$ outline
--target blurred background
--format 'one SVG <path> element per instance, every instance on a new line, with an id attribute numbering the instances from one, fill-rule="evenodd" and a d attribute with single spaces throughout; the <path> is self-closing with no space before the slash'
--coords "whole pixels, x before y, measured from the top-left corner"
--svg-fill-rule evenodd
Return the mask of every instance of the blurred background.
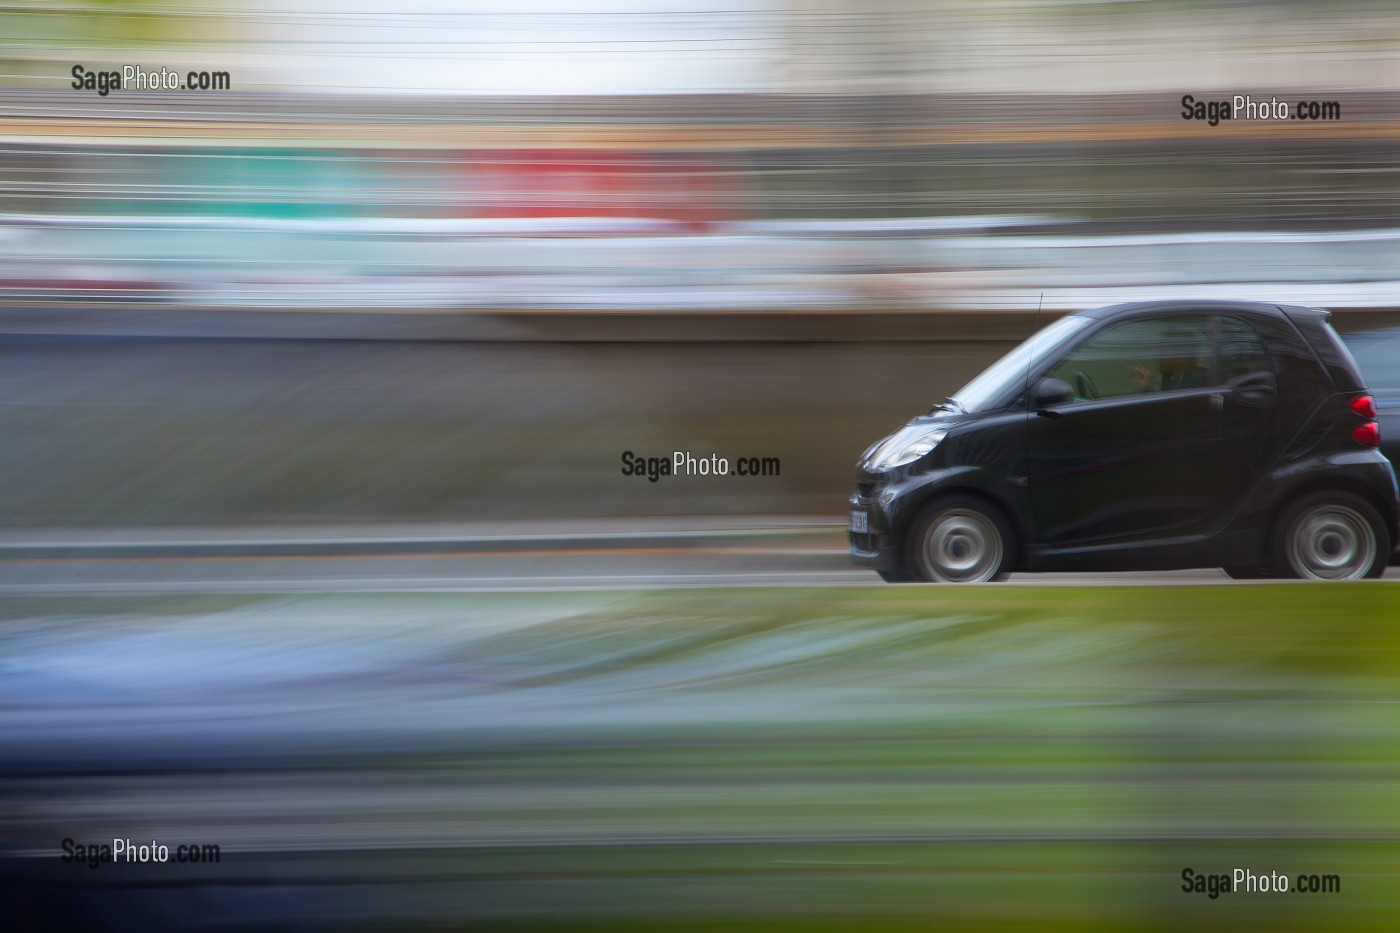
<path id="1" fill-rule="evenodd" d="M 173 5 L 161 2 L 13 5 L 5 11 L 1 297 L 142 300 L 221 307 L 380 307 L 737 310 L 812 308 L 1021 309 L 1043 290 L 1046 307 L 1064 310 L 1142 295 L 1250 296 L 1352 307 L 1383 305 L 1394 291 L 1396 54 L 1400 33 L 1389 4 L 1198 2 L 747 2 L 726 8 L 694 1 L 617 0 L 592 6 L 534 0 L 513 4 L 413 2 L 388 14 L 339 3 Z M 1341 120 L 1207 124 L 1182 120 L 1181 96 L 1339 102 Z M 228 74 L 228 91 L 74 90 L 72 65 L 94 72 L 139 67 Z"/>
<path id="2" fill-rule="evenodd" d="M 93 0 L 0 7 L 0 798 L 1 895 L 19 927 L 642 929 L 926 929 L 929 922 L 1005 928 L 1384 927 L 1396 904 L 1396 601 L 1387 584 L 1309 589 L 1214 585 L 1217 574 L 1057 579 L 977 593 L 876 589 L 845 561 L 842 528 L 854 461 L 866 446 L 957 388 L 1056 313 L 1140 298 L 1241 298 L 1329 307 L 1344 334 L 1394 324 L 1400 288 L 1400 18 L 1391 2 L 1043 0 L 640 0 L 364 3 L 293 0 L 192 4 Z M 1342 873 L 1341 896 L 1222 902 L 1180 892 L 1180 872 L 1242 866 Z M 82 867 L 57 862 L 59 840 L 113 836 L 222 844 L 220 865 Z M 672 451 L 779 459 L 777 476 L 624 477 L 621 453 L 668 458 Z M 1206 123 L 1182 119 L 1183 98 L 1337 102 L 1341 119 Z M 227 89 L 161 91 L 72 86 L 126 66 L 227 78 Z M 1400 382 L 1383 358 L 1368 378 Z"/>
<path id="3" fill-rule="evenodd" d="M 0 465 L 25 481 L 0 484 L 0 521 L 18 525 L 702 514 L 827 514 L 840 511 L 853 458 L 871 441 L 958 386 L 1051 314 L 1123 300 L 1199 296 L 1285 301 L 1336 309 L 1343 331 L 1386 321 L 1399 293 L 1397 19 L 1387 3 L 1094 2 L 616 3 L 412 3 L 389 14 L 353 5 L 98 3 L 6 7 L 0 148 L 0 313 L 10 443 Z M 621 451 L 664 456 L 675 450 L 781 457 L 781 479 L 727 485 L 669 482 L 664 493 L 618 482 Z M 1207 123 L 1182 119 L 1182 98 L 1336 101 L 1341 120 Z M 228 89 L 153 91 L 74 88 L 73 69 L 227 73 Z M 54 335 L 124 338 L 122 345 L 42 342 Z"/>

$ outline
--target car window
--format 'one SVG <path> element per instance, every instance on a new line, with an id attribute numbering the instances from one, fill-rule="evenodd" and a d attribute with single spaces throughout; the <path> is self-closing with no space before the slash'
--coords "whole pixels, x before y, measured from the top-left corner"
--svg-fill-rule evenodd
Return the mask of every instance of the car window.
<path id="1" fill-rule="evenodd" d="M 1111 398 L 1153 392 L 1197 388 L 1213 384 L 1211 369 L 1211 339 L 1209 335 L 1209 319 L 1203 316 L 1176 316 L 1129 321 L 1106 329 L 1072 352 L 1049 373 L 1071 385 L 1077 399 Z"/>
<path id="2" fill-rule="evenodd" d="M 1242 376 L 1262 372 L 1272 372 L 1272 365 L 1262 339 L 1254 327 L 1239 318 L 1223 316 L 1220 320 L 1220 353 L 1223 380 L 1227 383 Z"/>

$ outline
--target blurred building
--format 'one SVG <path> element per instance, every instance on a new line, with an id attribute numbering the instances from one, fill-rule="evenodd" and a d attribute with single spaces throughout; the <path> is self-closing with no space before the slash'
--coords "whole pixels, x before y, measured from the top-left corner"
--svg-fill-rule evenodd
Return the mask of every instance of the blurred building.
<path id="1" fill-rule="evenodd" d="M 274 6 L 229 0 L 194 7 L 153 0 L 86 1 L 61 4 L 19 4 L 0 14 L 8 86 L 63 87 L 72 62 L 155 64 L 181 69 L 219 67 L 233 71 L 238 90 L 362 94 L 916 93 L 1081 93 L 1290 88 L 1311 91 L 1395 88 L 1400 81 L 1400 23 L 1391 4 L 1376 2 L 1259 4 L 1234 0 L 1208 0 L 1188 5 L 1119 1 L 1046 3 L 1039 0 L 749 0 L 739 5 L 697 0 L 614 0 L 584 8 L 559 0 L 506 3 L 412 0 L 386 12 L 374 4 L 300 0 Z"/>
<path id="2" fill-rule="evenodd" d="M 1222 289 L 1309 303 L 1372 305 L 1392 300 L 1394 206 L 1400 193 L 1396 156 L 1400 19 L 1383 3 L 1197 4 L 758 0 L 738 6 L 691 1 L 618 0 L 583 11 L 562 0 L 470 5 L 414 0 L 388 14 L 366 5 L 299 0 L 289 7 L 227 2 L 195 8 L 146 1 L 16 7 L 0 14 L 6 81 L 0 92 L 0 229 L 11 258 L 0 266 L 0 298 L 103 297 L 266 304 L 348 300 L 475 307 L 1005 307 L 1048 285 L 1052 307 Z M 1181 93 L 1212 97 L 1238 93 L 1337 100 L 1343 120 L 1210 126 L 1181 120 Z M 71 66 L 228 72 L 229 91 L 92 91 L 72 88 Z"/>

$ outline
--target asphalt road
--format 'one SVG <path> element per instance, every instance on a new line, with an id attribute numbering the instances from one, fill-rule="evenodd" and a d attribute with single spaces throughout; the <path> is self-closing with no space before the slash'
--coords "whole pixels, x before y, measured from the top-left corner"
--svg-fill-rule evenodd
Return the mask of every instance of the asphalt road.
<path id="1" fill-rule="evenodd" d="M 560 527 L 535 523 L 492 523 L 482 526 L 394 526 L 384 529 L 225 529 L 80 533 L 11 531 L 0 534 L 0 593 L 11 595 L 70 594 L 274 593 L 324 592 L 353 593 L 396 591 L 473 592 L 758 586 L 885 586 L 872 571 L 850 564 L 839 520 L 822 518 L 751 521 L 708 518 L 619 522 L 575 522 Z M 1233 583 L 1218 569 L 1167 572 L 1014 574 L 1008 585 L 1125 585 Z M 1386 579 L 1400 581 L 1400 568 L 1391 568 Z"/>

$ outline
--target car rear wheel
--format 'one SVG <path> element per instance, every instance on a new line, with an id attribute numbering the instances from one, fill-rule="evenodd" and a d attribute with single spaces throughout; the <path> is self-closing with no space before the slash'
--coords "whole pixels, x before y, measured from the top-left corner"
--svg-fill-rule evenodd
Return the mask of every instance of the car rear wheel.
<path id="1" fill-rule="evenodd" d="M 1015 538 L 1009 523 L 999 511 L 982 500 L 968 496 L 957 496 L 938 500 L 929 507 L 915 525 L 915 532 L 911 539 L 909 563 L 919 578 L 931 582 L 954 583 L 976 583 L 1002 579 L 1011 571 L 1015 556 Z"/>
<path id="2" fill-rule="evenodd" d="M 1356 580 L 1380 577 L 1385 571 L 1391 549 L 1390 535 L 1375 508 L 1358 496 L 1342 492 L 1324 492 L 1307 496 L 1287 511 L 1277 526 L 1275 545 L 1276 564 L 1279 575 L 1294 578 L 1334 581 Z"/>

